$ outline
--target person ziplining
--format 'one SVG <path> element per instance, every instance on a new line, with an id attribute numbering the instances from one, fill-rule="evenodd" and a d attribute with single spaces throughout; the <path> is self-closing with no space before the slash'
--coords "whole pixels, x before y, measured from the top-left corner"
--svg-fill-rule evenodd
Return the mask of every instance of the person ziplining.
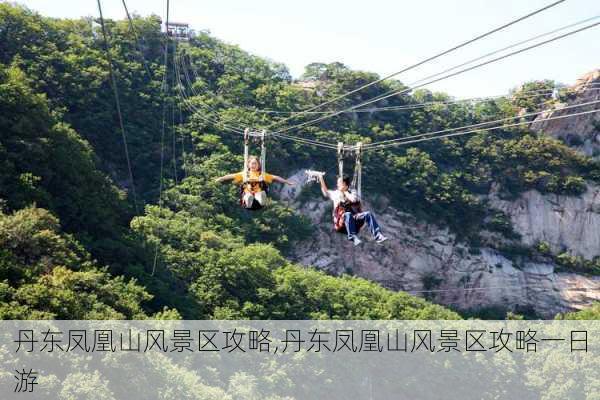
<path id="1" fill-rule="evenodd" d="M 356 147 L 356 158 L 354 175 L 352 179 L 343 173 L 343 153 L 344 147 L 343 143 L 338 143 L 338 164 L 339 172 L 336 190 L 329 190 L 325 181 L 324 173 L 310 173 L 318 178 L 323 196 L 329 199 L 333 202 L 333 210 L 332 214 L 334 231 L 347 234 L 347 238 L 357 246 L 363 242 L 358 238 L 358 233 L 364 224 L 368 226 L 372 236 L 377 243 L 382 243 L 388 239 L 381 231 L 381 229 L 374 215 L 371 211 L 362 211 L 361 197 L 362 163 L 361 159 L 362 151 L 362 143 L 358 143 Z"/>
<path id="2" fill-rule="evenodd" d="M 264 169 L 266 158 L 265 135 L 264 131 L 251 133 L 248 128 L 244 132 L 244 166 L 241 172 L 225 175 L 215 179 L 216 183 L 231 180 L 236 184 L 240 184 L 240 204 L 245 208 L 249 210 L 257 210 L 262 208 L 268 204 L 268 187 L 273 182 L 277 182 L 290 185 L 294 185 L 295 183 L 276 175 L 266 173 Z M 260 161 L 258 157 L 249 155 L 249 141 L 250 137 L 259 137 L 261 141 L 261 154 Z"/>
<path id="3" fill-rule="evenodd" d="M 358 245 L 363 242 L 357 236 L 362 226 L 366 223 L 372 235 L 377 243 L 382 243 L 388 239 L 382 234 L 381 229 L 374 215 L 371 211 L 363 211 L 361 205 L 361 199 L 355 191 L 350 189 L 350 178 L 346 176 L 337 179 L 337 190 L 329 190 L 325 182 L 323 175 L 319 175 L 319 179 L 323 196 L 333 201 L 333 219 L 334 229 L 338 232 L 347 234 L 348 240 L 353 241 L 354 245 Z"/>

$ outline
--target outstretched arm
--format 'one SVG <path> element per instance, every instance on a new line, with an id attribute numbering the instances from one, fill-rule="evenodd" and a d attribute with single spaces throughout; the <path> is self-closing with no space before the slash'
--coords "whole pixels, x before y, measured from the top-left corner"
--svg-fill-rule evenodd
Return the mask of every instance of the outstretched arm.
<path id="1" fill-rule="evenodd" d="M 285 184 L 291 185 L 295 185 L 295 183 L 289 180 L 288 180 L 276 175 L 272 175 L 272 177 L 273 181 Z"/>
<path id="2" fill-rule="evenodd" d="M 237 174 L 229 174 L 222 176 L 215 179 L 216 182 L 222 182 L 235 179 L 235 178 Z"/>
<path id="3" fill-rule="evenodd" d="M 323 175 L 319 175 L 319 180 L 323 196 L 328 198 L 329 197 L 327 185 L 326 184 Z"/>

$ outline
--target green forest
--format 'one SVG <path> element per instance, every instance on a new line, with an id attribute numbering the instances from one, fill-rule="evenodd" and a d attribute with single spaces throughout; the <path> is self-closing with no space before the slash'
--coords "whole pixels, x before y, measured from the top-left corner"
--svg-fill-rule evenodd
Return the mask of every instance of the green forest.
<path id="1" fill-rule="evenodd" d="M 253 55 L 201 31 L 187 42 L 165 40 L 159 16 L 106 21 L 108 57 L 98 19 L 86 18 L 75 20 L 45 18 L 21 6 L 2 3 L 0 7 L 0 318 L 9 319 L 461 319 L 469 316 L 406 293 L 393 291 L 365 279 L 349 275 L 335 276 L 291 262 L 287 256 L 295 243 L 311 235 L 311 225 L 300 211 L 276 200 L 261 212 L 251 213 L 238 207 L 238 188 L 214 182 L 216 177 L 242 169 L 242 137 L 226 131 L 227 125 L 268 126 L 286 116 L 259 110 L 301 111 L 379 78 L 376 74 L 353 70 L 339 63 L 307 65 L 302 80 L 314 83 L 315 90 L 307 90 L 294 80 L 285 66 Z M 447 228 L 473 248 L 501 246 L 480 233 L 486 231 L 510 239 L 518 236 L 507 217 L 480 198 L 496 183 L 503 198 L 510 199 L 531 188 L 546 193 L 577 195 L 585 191 L 587 182 L 600 183 L 600 163 L 579 153 L 557 140 L 518 127 L 482 133 L 366 152 L 363 162 L 364 191 L 373 196 L 385 193 L 395 208 Z M 396 112 L 346 114 L 302 129 L 303 138 L 336 143 L 372 142 L 505 118 L 555 101 L 550 94 L 528 95 L 532 90 L 559 89 L 559 97 L 571 95 L 555 81 L 541 80 L 525 83 L 509 97 L 473 103 L 438 104 Z M 268 169 L 284 177 L 309 165 L 335 175 L 335 153 L 286 141 L 269 141 Z M 450 95 L 421 89 L 381 101 L 383 107 L 453 100 Z M 344 98 L 334 108 L 346 107 L 405 86 L 400 80 L 387 80 Z M 600 275 L 600 261 L 557 255 L 557 262 L 566 271 Z M 109 70 L 109 61 L 114 72 L 126 136 L 122 136 Z M 600 319 L 599 304 L 589 309 L 556 318 Z M 498 248 L 519 255 L 544 255 L 544 246 L 522 249 Z M 178 71 L 182 62 L 193 76 Z"/>

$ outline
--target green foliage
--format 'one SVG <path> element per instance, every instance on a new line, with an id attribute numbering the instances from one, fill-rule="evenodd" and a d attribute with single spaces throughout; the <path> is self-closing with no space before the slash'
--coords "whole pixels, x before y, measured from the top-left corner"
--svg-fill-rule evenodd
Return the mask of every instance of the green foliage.
<path id="1" fill-rule="evenodd" d="M 550 244 L 544 241 L 539 241 L 534 247 L 535 250 L 539 253 L 543 255 L 551 255 L 551 249 Z"/>
<path id="2" fill-rule="evenodd" d="M 509 216 L 507 216 L 504 212 L 496 210 L 492 210 L 488 213 L 490 214 L 486 222 L 485 228 L 489 230 L 494 232 L 498 232 L 502 234 L 506 237 L 512 239 L 520 239 L 520 235 L 516 232 L 513 227 Z"/>
<path id="3" fill-rule="evenodd" d="M 100 34 L 90 19 L 64 20 L 44 18 L 20 6 L 0 5 L 0 191 L 4 213 L 0 224 L 0 295 L 2 316 L 20 318 L 136 318 L 156 311 L 155 318 L 333 318 L 456 318 L 455 313 L 405 294 L 391 292 L 365 280 L 348 277 L 336 278 L 291 264 L 284 256 L 296 242 L 312 234 L 308 220 L 276 199 L 263 211 L 251 213 L 238 207 L 238 187 L 215 183 L 214 177 L 241 170 L 241 137 L 223 134 L 226 126 L 210 119 L 243 126 L 268 126 L 281 120 L 282 115 L 262 113 L 257 109 L 297 111 L 333 98 L 377 78 L 373 73 L 352 70 L 338 62 L 309 64 L 303 77 L 309 84 L 294 83 L 285 66 L 262 59 L 201 32 L 188 43 L 170 44 L 167 69 L 162 66 L 164 41 L 159 17 L 133 18 L 141 46 L 136 43 L 126 21 L 106 21 L 137 191 L 146 208 L 131 221 L 131 188 Z M 367 196 L 386 195 L 393 206 L 454 230 L 462 238 L 478 243 L 480 230 L 491 230 L 511 239 L 517 238 L 506 215 L 489 208 L 483 197 L 497 181 L 504 194 L 516 195 L 526 190 L 573 195 L 585 192 L 587 179 L 600 180 L 600 166 L 557 141 L 515 129 L 391 148 L 364 155 L 364 185 Z M 521 110 L 535 110 L 548 100 L 547 93 L 529 97 L 525 91 L 555 87 L 551 81 L 525 83 L 512 100 L 502 99 L 478 103 L 432 104 L 419 108 L 373 113 L 348 113 L 302 130 L 303 137 L 331 142 L 380 141 L 503 118 Z M 308 165 L 331 173 L 335 168 L 334 155 L 291 142 L 269 142 L 268 171 L 284 176 Z M 446 94 L 420 90 L 378 102 L 376 106 L 401 106 L 453 99 Z M 398 81 L 383 81 L 335 103 L 339 109 L 406 86 Z M 587 272 L 597 267 L 565 259 L 565 265 Z M 162 81 L 168 82 L 168 91 L 162 92 Z M 183 103 L 180 89 L 190 98 Z"/>
<path id="4" fill-rule="evenodd" d="M 419 150 L 404 147 L 365 157 L 365 186 L 372 192 L 386 192 L 390 181 L 395 182 L 391 195 L 393 205 L 434 221 L 448 225 L 467 237 L 472 236 L 483 226 L 486 215 L 485 206 L 476 196 L 488 190 L 493 180 L 497 180 L 510 193 L 536 188 L 544 192 L 578 194 L 585 190 L 585 181 L 597 170 L 584 157 L 577 157 L 561 144 L 544 139 L 513 138 L 513 143 L 504 143 L 508 132 L 496 132 L 488 136 L 475 136 L 474 140 L 460 138 L 419 144 Z M 207 122 L 205 102 L 216 112 L 211 116 L 242 125 L 270 125 L 281 116 L 255 112 L 256 107 L 287 111 L 302 109 L 332 98 L 377 78 L 374 74 L 350 69 L 341 63 L 314 63 L 307 66 L 303 79 L 316 82 L 315 90 L 306 90 L 294 83 L 284 66 L 263 60 L 202 32 L 188 43 L 169 48 L 183 57 L 181 68 L 183 86 L 192 86 L 186 93 L 203 113 L 187 112 L 175 89 L 166 94 L 167 107 L 183 108 L 180 118 L 187 121 L 176 130 L 166 129 L 167 138 L 176 133 L 185 137 L 180 142 L 167 140 L 165 165 L 178 167 L 165 169 L 174 182 L 182 176 L 183 157 L 178 154 L 186 147 L 185 135 L 194 138 L 196 155 L 205 156 L 215 149 L 220 153 L 240 152 L 239 137 L 221 136 L 223 125 Z M 87 21 L 49 20 L 17 7 L 2 5 L 2 21 L 13 29 L 3 31 L 3 64 L 16 63 L 35 82 L 35 90 L 46 93 L 50 102 L 63 112 L 65 120 L 90 142 L 100 158 L 102 167 L 120 182 L 127 182 L 123 153 L 113 150 L 122 147 L 115 129 L 116 120 L 101 45 Z M 140 53 L 125 21 L 107 21 L 130 142 L 134 172 L 139 189 L 147 200 L 157 199 L 156 185 L 161 153 L 162 80 L 160 23 L 156 17 L 133 19 L 143 45 Z M 426 107 L 390 112 L 350 114 L 332 119 L 303 131 L 304 137 L 329 141 L 377 141 L 495 119 L 541 106 L 548 96 L 543 90 L 555 88 L 554 81 L 525 82 L 510 100 L 500 99 L 470 105 L 466 102 L 447 105 L 433 104 Z M 321 169 L 333 169 L 332 157 L 295 144 L 283 143 L 270 149 L 269 170 L 282 174 L 303 167 L 308 160 Z M 426 102 L 453 100 L 448 95 L 420 89 L 412 95 L 394 96 L 380 102 L 376 106 L 395 106 Z M 335 103 L 341 108 L 405 86 L 399 81 L 384 81 Z M 23 176 L 22 187 L 33 190 L 32 182 L 40 175 Z M 167 82 L 178 82 L 172 71 L 176 68 L 169 59 Z M 260 230 L 253 231 L 272 241 L 275 235 Z M 270 224 L 282 216 L 279 211 L 268 218 Z M 38 38 L 41 31 L 48 32 L 47 41 Z M 41 73 L 50 69 L 54 74 Z"/>
<path id="5" fill-rule="evenodd" d="M 581 273 L 596 275 L 600 275 L 600 256 L 596 257 L 592 260 L 588 260 L 580 256 L 573 255 L 567 252 L 565 252 L 560 254 L 555 257 L 555 261 L 561 270 L 576 272 Z"/>
<path id="6" fill-rule="evenodd" d="M 0 170 L 0 196 L 7 201 L 7 207 L 14 210 L 35 203 L 54 212 L 60 217 L 65 230 L 76 233 L 89 244 L 95 239 L 115 235 L 115 230 L 124 225 L 127 217 L 127 209 L 122 195 L 106 176 L 97 170 L 93 153 L 87 142 L 65 124 L 58 121 L 51 113 L 44 95 L 34 93 L 28 85 L 28 79 L 22 71 L 14 66 L 5 69 L 0 64 L 0 107 L 3 111 L 0 116 L 0 155 L 2 166 Z"/>
<path id="7" fill-rule="evenodd" d="M 502 184 L 502 188 L 514 195 L 529 189 L 536 189 L 543 193 L 552 193 L 572 195 L 582 194 L 586 190 L 585 177 L 591 177 L 588 173 L 591 169 L 591 161 L 584 156 L 565 146 L 557 140 L 541 136 L 537 137 L 532 135 L 521 135 L 512 139 L 500 141 L 481 136 L 473 137 L 467 144 L 468 151 L 475 159 L 474 168 L 488 171 L 490 177 Z"/>
<path id="8" fill-rule="evenodd" d="M 292 265 L 278 271 L 276 276 L 277 284 L 278 317 L 297 319 L 449 319 L 457 319 L 456 314 L 441 307 L 402 292 L 392 292 L 364 279 L 347 276 L 339 278 L 325 276 L 322 272 L 308 269 L 302 269 Z"/>
<path id="9" fill-rule="evenodd" d="M 149 247 L 158 246 L 160 257 L 159 270 L 167 270 L 175 276 L 186 286 L 199 308 L 196 313 L 183 309 L 182 313 L 190 318 L 247 319 L 299 319 L 316 318 L 377 319 L 394 318 L 456 318 L 456 314 L 422 300 L 400 293 L 395 293 L 362 279 L 346 277 L 338 278 L 327 276 L 323 273 L 290 264 L 273 245 L 261 244 L 246 244 L 252 240 L 252 235 L 241 233 L 236 221 L 224 215 L 218 203 L 226 200 L 227 196 L 218 195 L 219 189 L 226 190 L 223 186 L 208 190 L 215 190 L 215 195 L 204 197 L 201 204 L 194 203 L 198 197 L 191 197 L 178 187 L 169 191 L 165 207 L 147 206 L 146 215 L 133 219 L 132 228 L 147 241 Z M 186 180 L 180 186 L 193 188 L 196 180 Z M 210 157 L 205 164 L 210 165 L 214 160 Z M 244 229 L 254 229 L 249 223 Z M 204 205 L 211 211 L 206 213 Z M 263 217 L 255 216 L 259 222 Z M 213 183 L 204 182 L 209 186 Z"/>
<path id="10" fill-rule="evenodd" d="M 91 261 L 88 253 L 71 237 L 60 232 L 58 220 L 47 211 L 39 208 L 27 208 L 10 215 L 0 214 L 0 307 L 0 318 L 5 319 L 137 319 L 148 318 L 142 304 L 152 297 L 133 280 L 127 281 L 122 277 L 113 277 L 104 269 L 99 268 Z"/>
<path id="11" fill-rule="evenodd" d="M 517 108 L 526 112 L 534 112 L 546 108 L 550 108 L 548 102 L 552 100 L 552 91 L 558 87 L 555 82 L 551 80 L 543 80 L 541 81 L 532 81 L 521 85 L 519 89 L 513 92 L 512 103 Z"/>
<path id="12" fill-rule="evenodd" d="M 556 319 L 565 320 L 600 320 L 600 302 L 596 302 L 591 306 L 586 308 L 579 311 L 567 313 L 560 314 L 556 316 Z"/>

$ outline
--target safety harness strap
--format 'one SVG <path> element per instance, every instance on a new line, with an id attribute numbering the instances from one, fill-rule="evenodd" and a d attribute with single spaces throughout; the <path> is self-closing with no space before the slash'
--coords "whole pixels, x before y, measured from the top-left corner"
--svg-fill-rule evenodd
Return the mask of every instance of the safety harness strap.
<path id="1" fill-rule="evenodd" d="M 243 177 L 243 183 L 244 183 L 248 182 L 249 178 L 248 162 L 249 154 L 249 128 L 244 129 L 244 156 Z"/>
<path id="2" fill-rule="evenodd" d="M 260 132 L 261 146 L 261 154 L 260 158 L 261 168 L 260 181 L 264 180 L 264 176 L 266 168 L 266 146 L 265 141 L 266 133 L 265 129 Z"/>
<path id="3" fill-rule="evenodd" d="M 344 173 L 343 171 L 344 169 L 343 150 L 344 146 L 343 142 L 338 142 L 337 150 L 338 166 L 338 178 L 342 178 Z"/>
<path id="4" fill-rule="evenodd" d="M 362 149 L 363 143 L 359 141 L 356 146 L 356 155 L 355 168 L 352 185 L 356 190 L 359 198 L 363 197 L 362 196 L 362 164 L 361 160 L 362 156 Z"/>

